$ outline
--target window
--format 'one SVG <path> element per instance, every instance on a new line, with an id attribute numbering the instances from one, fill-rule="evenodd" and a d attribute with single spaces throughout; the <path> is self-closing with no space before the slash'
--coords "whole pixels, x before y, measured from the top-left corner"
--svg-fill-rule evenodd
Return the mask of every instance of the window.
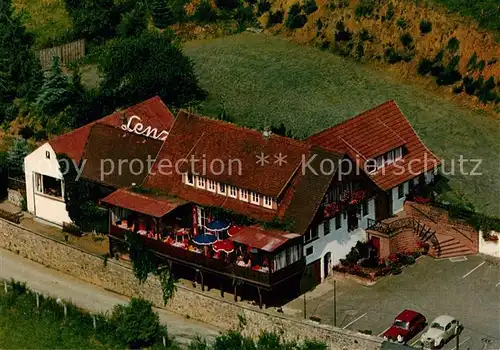
<path id="1" fill-rule="evenodd" d="M 328 220 L 323 223 L 323 228 L 324 234 L 325 236 L 329 234 L 330 234 L 330 220 Z"/>
<path id="2" fill-rule="evenodd" d="M 367 216 L 369 213 L 369 211 L 368 200 L 365 199 L 362 203 L 362 208 L 363 216 Z"/>
<path id="3" fill-rule="evenodd" d="M 307 230 L 304 235 L 304 243 L 305 243 L 311 240 L 311 231 L 309 230 Z"/>
<path id="4" fill-rule="evenodd" d="M 384 164 L 384 159 L 382 155 L 381 157 L 377 157 L 376 160 L 377 165 L 377 169 L 380 168 L 382 168 Z"/>
<path id="5" fill-rule="evenodd" d="M 286 265 L 286 250 L 285 250 L 275 255 L 273 262 L 274 262 L 273 267 L 274 267 L 274 271 L 276 271 L 285 267 Z"/>
<path id="6" fill-rule="evenodd" d="M 199 227 L 203 227 L 207 225 L 209 221 L 208 220 L 208 214 L 206 210 L 204 208 L 198 207 L 198 214 L 199 212 L 198 221 L 198 225 Z"/>
<path id="7" fill-rule="evenodd" d="M 296 245 L 289 248 L 288 247 L 289 252 L 289 256 L 290 260 L 289 259 L 289 264 L 291 264 L 297 261 L 301 258 L 301 253 L 300 255 L 301 250 L 301 246 L 297 245 Z"/>
<path id="8" fill-rule="evenodd" d="M 50 152 L 48 151 L 45 152 L 46 159 L 50 159 Z"/>
<path id="9" fill-rule="evenodd" d="M 62 185 L 62 181 L 59 179 L 37 173 L 35 173 L 35 185 L 37 193 L 42 193 L 46 195 L 61 198 L 63 197 Z"/>
<path id="10" fill-rule="evenodd" d="M 226 185 L 222 183 L 219 183 L 219 188 L 218 192 L 221 194 L 226 194 Z"/>
<path id="11" fill-rule="evenodd" d="M 208 186 L 207 186 L 208 188 L 207 189 L 212 192 L 216 192 L 216 185 L 215 181 L 211 180 L 206 181 L 208 182 Z"/>
<path id="12" fill-rule="evenodd" d="M 375 159 L 368 159 L 365 164 L 365 169 L 368 173 L 372 173 L 376 171 L 377 170 L 377 166 L 376 161 Z"/>
<path id="13" fill-rule="evenodd" d="M 393 162 L 394 160 L 394 150 L 393 152 L 392 150 L 388 152 L 386 156 L 386 163 L 389 164 Z"/>
<path id="14" fill-rule="evenodd" d="M 314 226 L 311 230 L 311 239 L 315 239 L 318 238 L 318 226 Z"/>
<path id="15" fill-rule="evenodd" d="M 313 247 L 311 246 L 307 248 L 306 249 L 306 256 L 312 255 L 313 253 Z"/>
<path id="16" fill-rule="evenodd" d="M 237 197 L 237 188 L 235 186 L 229 185 L 229 196 L 235 198 Z"/>
<path id="17" fill-rule="evenodd" d="M 185 178 L 186 184 L 193 186 L 194 186 L 194 176 L 191 174 L 186 174 Z"/>
<path id="18" fill-rule="evenodd" d="M 197 177 L 197 187 L 200 188 L 206 189 L 205 188 L 205 178 L 201 177 Z"/>
<path id="19" fill-rule="evenodd" d="M 398 197 L 399 199 L 403 198 L 405 194 L 404 191 L 404 183 L 398 186 Z"/>
<path id="20" fill-rule="evenodd" d="M 402 149 L 400 146 L 398 149 L 397 147 L 394 151 L 395 156 L 395 160 L 398 160 L 402 158 Z"/>
<path id="21" fill-rule="evenodd" d="M 251 203 L 256 204 L 260 204 L 260 198 L 259 194 L 255 193 L 256 192 L 251 192 Z"/>
<path id="22" fill-rule="evenodd" d="M 273 201 L 272 197 L 264 196 L 264 201 L 263 206 L 268 208 L 272 208 L 273 202 Z"/>
<path id="23" fill-rule="evenodd" d="M 240 189 L 240 193 L 239 196 L 240 200 L 244 201 L 248 201 L 248 191 L 245 189 Z"/>
<path id="24" fill-rule="evenodd" d="M 337 230 L 341 228 L 342 226 L 342 220 L 341 215 L 340 213 L 335 216 L 335 229 Z"/>

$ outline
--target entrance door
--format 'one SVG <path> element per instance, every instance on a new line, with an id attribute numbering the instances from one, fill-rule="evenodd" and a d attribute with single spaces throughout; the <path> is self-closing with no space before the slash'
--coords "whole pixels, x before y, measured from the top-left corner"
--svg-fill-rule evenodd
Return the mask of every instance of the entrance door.
<path id="1" fill-rule="evenodd" d="M 323 260 L 323 264 L 324 276 L 325 278 L 329 275 L 330 271 L 330 270 L 331 252 L 329 252 L 325 254 Z"/>
<path id="2" fill-rule="evenodd" d="M 389 199 L 391 198 L 387 192 L 382 192 L 377 193 L 376 200 L 375 199 L 376 204 L 375 217 L 376 221 L 380 221 L 389 217 L 390 215 L 390 203 L 393 201 Z"/>
<path id="3" fill-rule="evenodd" d="M 354 230 L 358 228 L 359 226 L 356 207 L 352 209 L 350 209 L 347 214 L 348 216 L 347 225 L 348 223 L 348 230 L 349 232 Z"/>
<path id="4" fill-rule="evenodd" d="M 373 247 L 373 248 L 377 250 L 377 253 L 380 258 L 380 239 L 381 238 L 372 236 L 371 239 Z"/>

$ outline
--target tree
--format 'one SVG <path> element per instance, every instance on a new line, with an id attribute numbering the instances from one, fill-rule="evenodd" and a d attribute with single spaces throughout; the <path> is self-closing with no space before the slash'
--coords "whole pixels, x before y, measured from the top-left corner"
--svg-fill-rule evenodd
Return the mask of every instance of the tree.
<path id="1" fill-rule="evenodd" d="M 131 10 L 121 15 L 121 20 L 116 29 L 118 35 L 128 37 L 137 36 L 143 33 L 147 28 L 147 15 L 145 7 L 143 3 L 138 2 L 135 7 Z"/>
<path id="2" fill-rule="evenodd" d="M 24 167 L 24 159 L 30 152 L 30 148 L 26 140 L 22 138 L 17 138 L 14 142 L 12 146 L 8 151 L 7 162 L 9 169 L 15 174 L 22 174 Z"/>
<path id="3" fill-rule="evenodd" d="M 72 92 L 71 85 L 67 77 L 62 71 L 59 61 L 59 57 L 54 56 L 50 76 L 45 81 L 41 88 L 40 92 L 37 97 L 35 103 L 36 108 L 42 113 L 47 116 L 55 115 L 60 112 L 69 104 L 72 97 Z"/>
<path id="4" fill-rule="evenodd" d="M 33 50 L 34 36 L 26 30 L 22 23 L 20 15 L 16 15 L 13 10 L 11 0 L 2 0 L 0 3 L 0 123 L 7 117 L 11 118 L 15 116 L 9 114 L 7 110 L 12 109 L 12 102 L 17 98 L 25 99 L 29 101 L 33 100 L 42 82 L 42 74 L 39 60 L 36 57 Z"/>
<path id="5" fill-rule="evenodd" d="M 87 39 L 104 39 L 113 36 L 115 25 L 120 21 L 119 13 L 117 13 L 113 0 L 65 0 L 65 6 L 71 20 L 75 34 L 80 37 L 83 37 Z"/>
<path id="6" fill-rule="evenodd" d="M 173 15 L 172 10 L 166 0 L 150 0 L 150 6 L 152 18 L 154 23 L 157 28 L 164 29 L 169 25 L 173 23 Z"/>
<path id="7" fill-rule="evenodd" d="M 115 305 L 110 320 L 115 329 L 115 334 L 118 341 L 125 344 L 131 348 L 136 349 L 151 346 L 160 340 L 162 336 L 166 336 L 166 329 L 160 325 L 159 317 L 157 313 L 153 311 L 151 302 L 145 300 L 141 298 L 132 298 L 128 305 Z"/>
<path id="8" fill-rule="evenodd" d="M 192 61 L 184 55 L 180 47 L 173 40 L 175 36 L 169 31 L 164 33 L 152 32 L 146 32 L 137 37 L 118 39 L 110 43 L 104 50 L 99 62 L 99 67 L 104 77 L 100 85 L 100 90 L 107 100 L 108 108 L 114 108 L 137 103 L 158 94 L 165 103 L 180 107 L 193 101 L 197 101 L 205 98 L 206 94 L 198 85 L 198 80 L 194 72 Z"/>

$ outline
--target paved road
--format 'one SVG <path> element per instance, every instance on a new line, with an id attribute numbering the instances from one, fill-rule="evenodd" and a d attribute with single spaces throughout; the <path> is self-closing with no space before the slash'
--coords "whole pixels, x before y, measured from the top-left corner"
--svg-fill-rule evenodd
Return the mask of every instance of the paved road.
<path id="1" fill-rule="evenodd" d="M 428 257 L 422 257 L 415 265 L 405 268 L 401 275 L 385 277 L 373 286 L 366 287 L 347 280 L 337 280 L 337 325 L 352 330 L 370 330 L 376 335 L 383 333 L 390 325 L 397 314 L 405 308 L 413 309 L 424 314 L 429 322 L 441 314 L 449 314 L 458 318 L 465 328 L 460 338 L 460 350 L 500 349 L 500 259 L 486 259 L 483 255 L 468 256 L 466 260 L 454 262 L 447 259 L 437 261 Z M 307 304 L 308 315 L 320 316 L 322 323 L 333 324 L 333 293 L 331 289 L 312 298 Z M 301 311 L 303 302 L 300 298 L 287 306 Z M 453 339 L 443 350 L 455 350 L 456 343 Z M 491 342 L 485 347 L 482 339 L 487 339 Z M 418 336 L 409 343 L 417 345 Z"/>
<path id="2" fill-rule="evenodd" d="M 55 270 L 50 269 L 19 256 L 9 251 L 0 249 L 0 278 L 8 280 L 12 278 L 18 281 L 26 282 L 29 288 L 40 292 L 45 295 L 61 298 L 72 302 L 76 305 L 92 312 L 105 312 L 111 309 L 114 305 L 128 303 L 127 298 L 92 285 Z M 198 335 L 211 341 L 219 334 L 219 330 L 212 327 L 193 320 L 188 320 L 181 316 L 161 309 L 156 309 L 162 323 L 167 324 L 169 333 L 180 343 L 187 344 Z"/>

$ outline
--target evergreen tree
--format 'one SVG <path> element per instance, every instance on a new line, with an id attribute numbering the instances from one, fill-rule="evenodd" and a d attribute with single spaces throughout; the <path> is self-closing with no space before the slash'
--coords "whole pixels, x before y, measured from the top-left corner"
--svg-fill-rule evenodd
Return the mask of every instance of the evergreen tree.
<path id="1" fill-rule="evenodd" d="M 120 23 L 116 29 L 118 35 L 128 37 L 135 36 L 139 35 L 147 29 L 147 15 L 145 7 L 143 3 L 138 2 L 134 8 L 126 13 L 122 14 Z"/>
<path id="2" fill-rule="evenodd" d="M 39 60 L 36 57 L 32 49 L 34 42 L 34 36 L 27 32 L 21 21 L 21 17 L 14 13 L 11 0 L 2 0 L 0 3 L 0 123 L 8 116 L 11 117 L 7 111 L 12 108 L 12 103 L 14 99 L 19 98 L 25 99 L 29 101 L 33 100 L 42 82 L 42 74 Z"/>
<path id="3" fill-rule="evenodd" d="M 65 6 L 71 20 L 75 34 L 80 37 L 83 37 L 87 39 L 103 39 L 108 38 L 114 35 L 114 29 L 120 20 L 119 13 L 117 13 L 113 0 L 65 0 Z"/>
<path id="4" fill-rule="evenodd" d="M 151 12 L 154 24 L 157 28 L 164 29 L 169 25 L 173 23 L 173 15 L 172 10 L 166 0 L 151 0 L 150 3 Z"/>
<path id="5" fill-rule="evenodd" d="M 59 63 L 59 59 L 56 55 L 53 60 L 50 76 L 43 85 L 36 99 L 35 106 L 44 116 L 49 116 L 54 115 L 60 112 L 68 105 L 69 105 L 72 98 L 72 88 L 68 78 L 64 74 Z"/>
<path id="6" fill-rule="evenodd" d="M 30 148 L 26 140 L 22 138 L 17 138 L 14 142 L 12 146 L 8 151 L 7 162 L 9 168 L 12 174 L 16 175 L 17 174 L 22 174 L 24 167 L 24 159 L 30 152 Z"/>

